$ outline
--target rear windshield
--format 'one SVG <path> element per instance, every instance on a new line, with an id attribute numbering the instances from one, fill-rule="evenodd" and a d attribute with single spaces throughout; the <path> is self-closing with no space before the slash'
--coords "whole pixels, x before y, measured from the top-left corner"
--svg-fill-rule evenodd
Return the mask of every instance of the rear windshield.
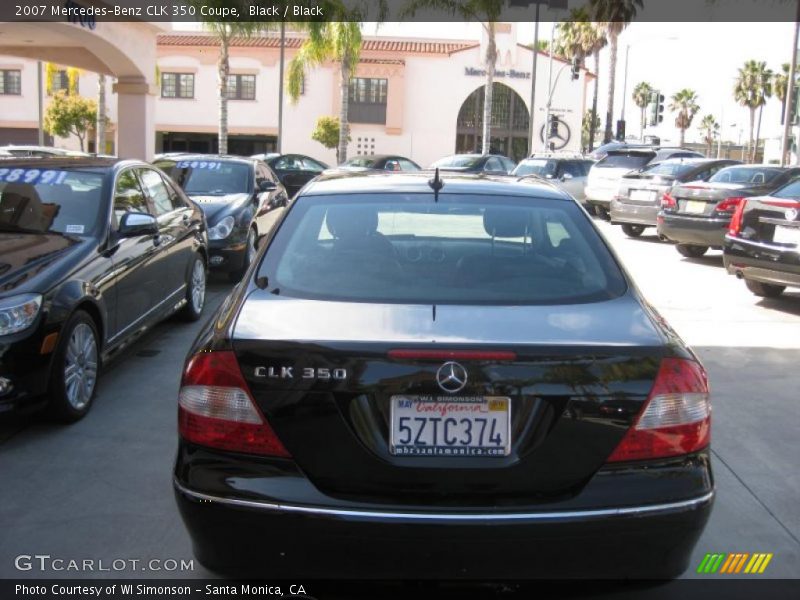
<path id="1" fill-rule="evenodd" d="M 528 159 L 523 161 L 513 170 L 512 175 L 518 176 L 535 175 L 542 177 L 555 176 L 557 166 L 557 162 L 554 160 L 542 159 Z"/>
<path id="2" fill-rule="evenodd" d="M 435 162 L 431 166 L 432 168 L 439 167 L 446 167 L 469 168 L 478 164 L 482 157 L 479 155 L 455 155 L 453 156 L 443 158 Z"/>
<path id="3" fill-rule="evenodd" d="M 369 157 L 355 157 L 348 160 L 344 163 L 344 166 L 356 167 L 371 168 L 376 164 L 376 159 Z"/>
<path id="4" fill-rule="evenodd" d="M 656 155 L 653 153 L 642 153 L 612 152 L 594 165 L 598 168 L 624 168 L 632 170 L 641 168 L 649 162 Z"/>
<path id="5" fill-rule="evenodd" d="M 299 199 L 281 226 L 260 268 L 260 275 L 266 277 L 272 292 L 299 298 L 382 303 L 445 304 L 561 304 L 602 301 L 619 296 L 627 290 L 624 276 L 578 204 L 519 197 L 466 196 L 441 194 L 437 203 L 430 194 L 380 194 L 327 197 L 307 196 Z"/>
<path id="6" fill-rule="evenodd" d="M 708 182 L 731 183 L 752 183 L 754 184 L 767 183 L 777 178 L 783 171 L 776 168 L 748 167 L 727 167 L 719 171 L 710 178 Z"/>
<path id="7" fill-rule="evenodd" d="M 98 226 L 102 214 L 107 208 L 102 200 L 103 172 L 94 170 L 90 171 L 4 167 L 0 167 L 0 232 L 44 233 L 48 232 L 82 236 L 91 234 Z"/>
<path id="8" fill-rule="evenodd" d="M 646 166 L 646 167 L 641 170 L 640 174 L 650 176 L 664 176 L 677 178 L 689 172 L 697 166 L 695 163 L 669 162 L 664 162 Z"/>
<path id="9" fill-rule="evenodd" d="M 237 193 L 249 193 L 251 189 L 251 167 L 247 163 L 212 160 L 206 160 L 157 161 L 155 165 L 164 170 L 188 195 L 223 195 Z"/>
<path id="10" fill-rule="evenodd" d="M 795 199 L 800 199 L 800 178 L 799 178 L 792 181 L 771 194 L 773 197 Z"/>

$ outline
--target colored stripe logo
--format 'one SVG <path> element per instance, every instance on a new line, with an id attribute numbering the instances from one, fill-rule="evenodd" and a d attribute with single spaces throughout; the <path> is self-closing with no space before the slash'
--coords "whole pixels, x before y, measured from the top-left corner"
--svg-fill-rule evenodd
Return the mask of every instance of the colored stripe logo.
<path id="1" fill-rule="evenodd" d="M 737 574 L 741 573 L 748 574 L 759 574 L 764 573 L 773 556 L 773 553 L 707 553 L 697 568 L 697 573 L 702 574 Z"/>

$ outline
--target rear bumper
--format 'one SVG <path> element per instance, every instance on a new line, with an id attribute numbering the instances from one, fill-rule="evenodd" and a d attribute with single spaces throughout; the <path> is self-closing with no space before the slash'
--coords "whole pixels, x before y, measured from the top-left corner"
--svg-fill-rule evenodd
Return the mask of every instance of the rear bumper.
<path id="1" fill-rule="evenodd" d="M 769 244 L 763 244 L 726 236 L 725 240 L 723 260 L 728 273 L 747 279 L 769 284 L 791 287 L 800 287 L 800 254 L 796 251 L 788 251 Z"/>
<path id="2" fill-rule="evenodd" d="M 304 478 L 288 477 L 292 469 L 287 467 L 281 477 L 274 473 L 274 483 L 249 479 L 247 469 L 227 478 L 228 484 L 240 488 L 234 493 L 200 491 L 220 482 L 216 473 L 186 472 L 180 465 L 180 455 L 174 483 L 177 502 L 199 560 L 213 570 L 254 577 L 286 577 L 416 579 L 467 579 L 567 577 L 674 577 L 683 571 L 710 514 L 714 495 L 707 453 L 667 465 L 643 468 L 604 469 L 574 498 L 537 505 L 507 507 L 501 498 L 485 508 L 413 507 L 348 501 L 323 495 Z M 299 496 L 317 496 L 311 501 L 299 501 Z M 277 493 L 293 499 L 284 501 L 274 497 Z"/>
<path id="3" fill-rule="evenodd" d="M 722 248 L 727 230 L 731 218 L 707 218 L 672 215 L 662 212 L 658 216 L 657 230 L 659 235 L 665 237 L 669 240 L 681 244 L 707 246 L 718 249 Z"/>
<path id="4" fill-rule="evenodd" d="M 624 223 L 637 224 L 647 226 L 656 226 L 657 222 L 657 216 L 660 208 L 652 205 L 640 205 L 624 203 L 617 200 L 612 200 L 610 204 L 610 217 L 612 223 Z"/>
<path id="5" fill-rule="evenodd" d="M 609 209 L 611 203 L 617 192 L 617 187 L 594 187 L 586 185 L 585 192 L 586 203 L 591 205 L 598 206 L 607 209 Z"/>

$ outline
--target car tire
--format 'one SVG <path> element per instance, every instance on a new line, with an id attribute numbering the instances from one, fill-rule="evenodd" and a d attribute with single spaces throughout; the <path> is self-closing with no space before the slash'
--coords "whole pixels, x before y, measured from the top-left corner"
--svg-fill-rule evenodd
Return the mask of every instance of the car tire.
<path id="1" fill-rule="evenodd" d="M 689 258 L 698 258 L 703 256 L 708 250 L 708 246 L 704 246 L 687 244 L 676 244 L 676 250 L 683 256 Z"/>
<path id="2" fill-rule="evenodd" d="M 255 227 L 251 227 L 248 233 L 242 266 L 239 269 L 229 272 L 228 276 L 230 281 L 235 282 L 240 281 L 255 258 L 258 247 L 258 235 Z"/>
<path id="3" fill-rule="evenodd" d="M 745 283 L 748 289 L 756 296 L 768 298 L 774 298 L 780 296 L 785 289 L 785 286 L 764 283 L 746 279 Z"/>
<path id="4" fill-rule="evenodd" d="M 100 346 L 97 325 L 87 312 L 79 310 L 71 315 L 61 330 L 59 342 L 54 355 L 50 377 L 49 394 L 50 398 L 47 407 L 47 413 L 55 420 L 66 423 L 78 421 L 87 414 L 96 395 L 97 381 L 100 365 Z"/>
<path id="5" fill-rule="evenodd" d="M 609 210 L 601 206 L 595 206 L 595 212 L 596 216 L 605 221 L 610 221 L 610 215 Z"/>
<path id="6" fill-rule="evenodd" d="M 205 305 L 207 279 L 206 266 L 203 257 L 199 254 L 195 254 L 191 266 L 186 283 L 186 303 L 179 313 L 180 318 L 188 322 L 196 321 L 201 317 L 203 309 Z"/>
<path id="7" fill-rule="evenodd" d="M 594 216 L 597 214 L 595 206 L 590 204 L 584 204 L 583 206 L 589 215 Z"/>
<path id="8" fill-rule="evenodd" d="M 624 224 L 621 226 L 623 231 L 628 237 L 637 238 L 641 236 L 645 229 L 644 225 L 628 224 Z"/>

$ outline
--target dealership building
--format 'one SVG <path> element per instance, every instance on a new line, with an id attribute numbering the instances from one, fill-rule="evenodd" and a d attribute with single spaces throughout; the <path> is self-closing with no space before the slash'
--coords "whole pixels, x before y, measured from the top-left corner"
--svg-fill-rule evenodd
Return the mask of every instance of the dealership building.
<path id="1" fill-rule="evenodd" d="M 396 153 L 407 156 L 425 166 L 444 155 L 480 148 L 483 112 L 485 40 L 443 40 L 379 37 L 365 37 L 359 62 L 350 85 L 349 118 L 352 126 L 348 155 Z M 148 101 L 153 103 L 137 134 L 150 132 L 148 156 L 155 152 L 215 152 L 218 127 L 217 75 L 218 39 L 206 32 L 161 31 L 153 32 L 154 63 L 151 73 L 154 84 L 147 87 Z M 229 152 L 245 155 L 276 150 L 278 127 L 278 94 L 281 38 L 271 35 L 233 39 L 230 48 L 230 75 L 227 82 L 229 122 Z M 496 35 L 498 55 L 493 104 L 492 149 L 518 159 L 526 154 L 528 145 L 533 51 L 518 41 L 518 29 L 527 24 L 499 23 Z M 593 75 L 585 70 L 573 79 L 569 63 L 539 51 L 534 116 L 534 150 L 542 149 L 548 97 L 552 114 L 558 117 L 557 149 L 580 151 L 581 119 L 591 102 Z M 297 103 L 284 99 L 282 151 L 310 155 L 335 164 L 335 152 L 310 139 L 318 117 L 340 114 L 339 63 L 331 62 L 307 71 Z M 37 62 L 5 55 L 0 47 L 0 143 L 35 143 L 37 117 Z M 112 73 L 108 83 L 109 113 L 108 141 L 104 151 L 116 151 L 120 146 L 120 113 L 124 123 L 137 117 L 137 112 L 121 109 L 113 99 L 119 86 Z M 97 75 L 90 69 L 83 69 L 77 92 L 85 96 L 97 95 Z M 302 37 L 289 34 L 286 39 L 285 54 L 287 64 L 302 44 Z M 76 139 L 55 139 L 56 146 L 76 148 Z"/>

